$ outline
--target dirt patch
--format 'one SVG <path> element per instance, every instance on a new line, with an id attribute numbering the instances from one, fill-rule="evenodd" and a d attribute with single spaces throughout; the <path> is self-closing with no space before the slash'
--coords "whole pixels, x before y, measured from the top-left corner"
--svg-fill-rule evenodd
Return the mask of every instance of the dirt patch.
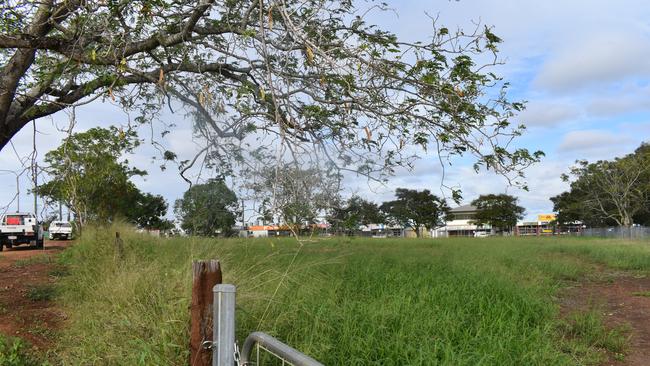
<path id="1" fill-rule="evenodd" d="M 20 246 L 10 250 L 5 249 L 0 255 L 0 334 L 22 338 L 28 341 L 37 349 L 47 348 L 52 341 L 54 332 L 65 318 L 64 314 L 55 307 L 50 299 L 57 277 L 52 275 L 60 271 L 54 258 L 60 251 L 71 244 L 70 242 L 46 241 L 44 249 L 36 249 L 32 247 Z"/>
<path id="2" fill-rule="evenodd" d="M 563 299 L 561 308 L 563 315 L 576 311 L 583 311 L 595 307 L 603 311 L 605 324 L 609 327 L 624 326 L 630 328 L 630 337 L 629 348 L 623 360 L 617 360 L 613 354 L 603 365 L 626 366 L 641 366 L 650 365 L 650 277 L 644 276 L 635 277 L 616 275 L 612 275 L 607 282 L 590 282 L 582 283 L 568 290 Z"/>

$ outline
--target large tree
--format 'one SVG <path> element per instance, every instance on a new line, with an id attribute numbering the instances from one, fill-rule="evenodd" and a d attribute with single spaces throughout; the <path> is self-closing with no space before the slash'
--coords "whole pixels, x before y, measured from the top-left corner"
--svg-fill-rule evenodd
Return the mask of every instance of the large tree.
<path id="1" fill-rule="evenodd" d="M 144 193 L 138 192 L 134 199 L 130 204 L 126 213 L 127 220 L 135 224 L 139 227 L 144 229 L 165 230 L 169 230 L 174 227 L 173 223 L 169 220 L 165 218 L 168 209 L 168 205 L 165 199 L 160 195 L 154 195 L 150 193 Z"/>
<path id="2" fill-rule="evenodd" d="M 107 129 L 93 128 L 85 132 L 73 134 L 63 140 L 61 145 L 45 155 L 45 169 L 50 179 L 38 188 L 38 193 L 50 202 L 62 202 L 71 209 L 79 225 L 83 226 L 88 221 L 106 222 L 118 218 L 136 217 L 132 211 L 134 202 L 138 202 L 141 198 L 142 194 L 130 180 L 131 177 L 145 175 L 144 171 L 129 166 L 128 160 L 121 158 L 126 154 L 132 152 L 140 143 L 134 131 L 123 131 L 113 127 Z"/>
<path id="3" fill-rule="evenodd" d="M 376 203 L 364 199 L 354 194 L 344 203 L 333 208 L 328 220 L 336 231 L 341 231 L 357 230 L 360 225 L 377 224 L 381 224 L 385 222 L 385 217 Z"/>
<path id="4" fill-rule="evenodd" d="M 421 191 L 402 188 L 397 188 L 395 192 L 396 200 L 385 202 L 381 204 L 380 208 L 387 216 L 389 220 L 404 227 L 409 227 L 414 229 L 418 237 L 422 236 L 420 230 L 424 226 L 428 231 L 442 225 L 449 211 L 449 208 L 445 200 L 436 196 L 426 189 Z"/>
<path id="5" fill-rule="evenodd" d="M 238 206 L 238 202 L 236 194 L 228 188 L 225 182 L 220 179 L 211 179 L 205 183 L 193 185 L 184 193 L 183 197 L 175 202 L 175 213 L 177 217 L 181 222 L 181 228 L 190 235 L 212 236 L 223 235 L 227 236 L 231 234 L 232 227 L 235 223 Z"/>
<path id="6" fill-rule="evenodd" d="M 610 161 L 603 160 L 592 163 L 585 161 L 579 161 L 571 169 L 569 175 L 563 175 L 564 180 L 570 182 L 570 190 L 551 199 L 562 220 L 568 220 L 581 221 L 591 226 L 612 224 L 620 226 L 629 226 L 636 222 L 646 222 L 650 200 L 650 148 L 644 144 L 633 153 Z"/>
<path id="7" fill-rule="evenodd" d="M 599 227 L 616 225 L 615 221 L 604 217 L 595 212 L 584 203 L 588 199 L 586 193 L 576 187 L 572 189 L 550 198 L 553 203 L 553 210 L 557 213 L 556 220 L 559 225 L 573 224 L 578 222 L 590 227 Z"/>
<path id="8" fill-rule="evenodd" d="M 509 141 L 523 132 L 523 125 L 511 121 L 523 105 L 507 99 L 507 84 L 494 74 L 492 66 L 501 64 L 496 54 L 500 40 L 488 27 L 478 26 L 471 31 L 452 31 L 430 19 L 432 32 L 419 41 L 402 41 L 391 33 L 366 22 L 365 16 L 388 6 L 351 0 L 219 1 L 183 1 L 179 0 L 39 1 L 15 0 L 0 4 L 0 149 L 26 124 L 70 107 L 98 99 L 112 101 L 126 109 L 140 111 L 138 122 L 153 120 L 162 107 L 176 108 L 172 98 L 189 107 L 195 122 L 194 130 L 207 141 L 201 152 L 221 170 L 230 166 L 222 162 L 246 158 L 246 153 L 262 145 L 286 144 L 295 152 L 301 149 L 319 150 L 342 168 L 368 175 L 389 174 L 396 165 L 408 165 L 417 155 L 409 146 L 438 149 L 444 156 L 474 154 L 477 164 L 504 174 L 517 173 L 540 157 L 524 149 L 508 150 Z M 180 162 L 182 170 L 190 167 L 197 159 Z"/>
<path id="9" fill-rule="evenodd" d="M 503 232 L 509 231 L 516 225 L 517 221 L 523 218 L 525 209 L 518 205 L 518 198 L 505 194 L 490 194 L 486 195 L 481 195 L 470 203 L 476 207 L 476 213 L 473 222 L 477 225 L 489 225 L 498 231 Z"/>
<path id="10" fill-rule="evenodd" d="M 327 215 L 330 209 L 334 208 L 339 200 L 340 182 L 340 177 L 336 170 L 312 165 L 306 166 L 299 166 L 295 164 L 285 164 L 275 167 L 271 166 L 265 167 L 258 171 L 251 171 L 248 186 L 252 192 L 252 198 L 262 203 L 259 213 L 267 219 L 274 219 L 286 224 L 293 224 L 299 227 L 305 224 L 314 224 Z"/>

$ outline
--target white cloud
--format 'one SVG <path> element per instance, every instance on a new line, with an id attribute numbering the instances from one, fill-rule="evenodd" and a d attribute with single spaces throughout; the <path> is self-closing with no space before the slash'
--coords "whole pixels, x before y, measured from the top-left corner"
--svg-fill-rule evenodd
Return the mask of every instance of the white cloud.
<path id="1" fill-rule="evenodd" d="M 650 88 L 646 87 L 640 87 L 633 85 L 621 89 L 607 95 L 595 97 L 586 105 L 586 111 L 590 116 L 597 117 L 611 117 L 638 112 L 650 111 Z"/>
<path id="2" fill-rule="evenodd" d="M 650 76 L 650 65 L 647 61 L 650 57 L 650 39 L 638 33 L 595 34 L 586 39 L 574 41 L 557 55 L 552 57 L 543 65 L 539 74 L 534 82 L 534 85 L 551 91 L 563 92 L 581 89 L 586 87 L 603 88 L 603 84 L 622 81 L 634 76 Z"/>
<path id="3" fill-rule="evenodd" d="M 599 150 L 611 151 L 623 145 L 629 144 L 634 141 L 628 136 L 615 134 L 611 131 L 603 130 L 581 130 L 579 131 L 572 131 L 564 135 L 563 139 L 558 147 L 558 151 L 563 152 L 577 152 L 588 153 L 595 156 Z"/>
<path id="4" fill-rule="evenodd" d="M 579 109 L 575 105 L 568 102 L 556 101 L 558 102 L 533 102 L 529 104 L 524 112 L 520 115 L 519 119 L 528 127 L 546 127 L 553 126 L 561 122 L 576 119 L 580 117 Z"/>

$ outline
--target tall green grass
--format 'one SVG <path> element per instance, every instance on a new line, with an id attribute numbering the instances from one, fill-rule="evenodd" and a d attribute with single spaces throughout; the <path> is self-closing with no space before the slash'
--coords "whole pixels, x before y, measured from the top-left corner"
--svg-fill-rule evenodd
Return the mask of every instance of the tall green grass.
<path id="1" fill-rule="evenodd" d="M 606 329 L 600 321 L 560 320 L 556 296 L 563 285 L 586 277 L 604 265 L 622 269 L 650 270 L 650 252 L 646 246 L 605 241 L 545 238 L 503 238 L 434 240 L 382 239 L 321 239 L 299 243 L 294 239 L 239 239 L 219 240 L 192 238 L 159 239 L 135 234 L 123 228 L 88 229 L 76 245 L 62 254 L 69 273 L 63 280 L 59 298 L 70 317 L 56 350 L 50 355 L 57 363 L 111 365 L 179 365 L 187 362 L 190 286 L 190 266 L 192 259 L 221 259 L 226 281 L 238 285 L 238 340 L 253 330 L 266 331 L 328 365 L 564 365 L 597 363 L 603 348 L 619 344 L 622 334 Z M 126 254 L 122 261 L 116 257 L 113 243 L 115 230 L 121 230 Z"/>

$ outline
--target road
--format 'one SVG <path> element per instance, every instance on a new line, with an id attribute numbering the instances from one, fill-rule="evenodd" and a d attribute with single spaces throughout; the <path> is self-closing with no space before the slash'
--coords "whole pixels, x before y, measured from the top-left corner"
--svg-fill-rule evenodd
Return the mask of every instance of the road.
<path id="1" fill-rule="evenodd" d="M 56 255 L 72 243 L 68 241 L 46 241 L 43 249 L 37 249 L 27 246 L 20 246 L 0 252 L 0 334 L 22 338 L 30 342 L 36 349 L 48 347 L 54 335 L 53 331 L 57 329 L 65 318 L 65 314 L 58 310 L 50 299 L 55 284 L 61 274 L 61 269 L 56 262 Z"/>

